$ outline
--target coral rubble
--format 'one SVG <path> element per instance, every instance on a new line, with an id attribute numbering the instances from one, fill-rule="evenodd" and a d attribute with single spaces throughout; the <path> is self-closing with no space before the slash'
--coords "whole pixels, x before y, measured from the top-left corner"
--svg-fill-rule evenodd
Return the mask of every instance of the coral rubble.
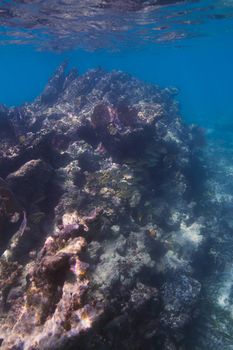
<path id="1" fill-rule="evenodd" d="M 174 99 L 177 90 L 146 84 L 124 73 L 116 71 L 109 73 L 100 69 L 92 70 L 81 76 L 73 70 L 67 74 L 63 64 L 51 79 L 44 91 L 33 103 L 10 109 L 1 106 L 3 124 L 0 147 L 0 182 L 0 232 L 3 249 L 0 261 L 0 336 L 2 349 L 46 350 L 71 349 L 164 349 L 185 349 L 184 329 L 189 326 L 197 314 L 197 303 L 202 285 L 195 274 L 194 261 L 199 250 L 204 245 L 203 222 L 199 208 L 199 197 L 201 193 L 202 169 L 199 157 L 201 135 L 196 127 L 186 125 L 182 122 L 177 104 Z"/>

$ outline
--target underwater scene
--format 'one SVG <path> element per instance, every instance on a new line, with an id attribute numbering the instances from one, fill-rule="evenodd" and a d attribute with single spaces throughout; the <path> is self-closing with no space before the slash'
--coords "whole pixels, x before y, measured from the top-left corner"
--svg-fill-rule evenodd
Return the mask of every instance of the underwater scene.
<path id="1" fill-rule="evenodd" d="M 2 0 L 0 4 L 0 350 L 233 350 L 233 52 L 233 0 Z"/>

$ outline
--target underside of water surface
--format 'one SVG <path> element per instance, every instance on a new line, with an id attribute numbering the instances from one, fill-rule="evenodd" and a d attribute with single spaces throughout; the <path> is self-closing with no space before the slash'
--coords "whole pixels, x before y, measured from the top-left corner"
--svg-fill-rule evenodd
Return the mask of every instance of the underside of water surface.
<path id="1" fill-rule="evenodd" d="M 0 279 L 0 350 L 233 350 L 233 140 L 232 45 L 233 4 L 231 0 L 215 1 L 132 0 L 128 1 L 92 0 L 85 1 L 63 0 L 5 0 L 0 3 Z"/>

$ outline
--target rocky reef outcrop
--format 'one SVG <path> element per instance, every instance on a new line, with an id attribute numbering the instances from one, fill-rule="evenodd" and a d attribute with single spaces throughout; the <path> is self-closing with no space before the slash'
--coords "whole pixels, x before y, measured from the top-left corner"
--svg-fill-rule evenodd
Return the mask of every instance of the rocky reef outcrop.
<path id="1" fill-rule="evenodd" d="M 195 269 L 195 260 L 205 243 L 204 225 L 201 210 L 201 200 L 203 173 L 200 157 L 200 150 L 204 142 L 201 130 L 192 125 L 188 126 L 183 122 L 175 98 L 177 90 L 146 84 L 120 71 L 106 72 L 100 69 L 92 70 L 80 76 L 75 69 L 67 73 L 65 64 L 59 67 L 41 95 L 33 103 L 10 109 L 1 106 L 0 181 L 0 232 L 1 248 L 0 269 L 0 336 L 2 349 L 46 350 L 59 349 L 123 349 L 128 350 L 150 349 L 177 350 L 186 349 L 185 329 L 192 323 L 196 316 L 201 284 Z"/>

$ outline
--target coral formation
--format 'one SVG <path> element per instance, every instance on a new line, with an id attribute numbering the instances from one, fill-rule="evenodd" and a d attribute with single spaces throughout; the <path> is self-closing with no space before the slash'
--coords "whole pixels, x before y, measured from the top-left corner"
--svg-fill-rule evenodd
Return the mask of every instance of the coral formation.
<path id="1" fill-rule="evenodd" d="M 33 103 L 16 108 L 1 108 L 5 127 L 0 146 L 0 174 L 5 180 L 0 181 L 1 209 L 0 223 L 1 236 L 7 236 L 0 261 L 1 308 L 0 327 L 1 349 L 43 350 L 74 349 L 161 349 L 185 349 L 184 330 L 195 318 L 201 285 L 195 272 L 194 263 L 197 253 L 205 243 L 204 230 L 198 199 L 202 178 L 193 177 L 193 168 L 202 169 L 199 157 L 201 142 L 197 129 L 182 122 L 177 104 L 174 99 L 177 90 L 146 84 L 124 73 L 116 71 L 109 73 L 100 69 L 92 70 L 80 77 L 75 70 L 66 74 L 63 64 L 51 79 L 44 91 Z M 13 233 L 8 235 L 8 221 L 13 221 Z"/>

